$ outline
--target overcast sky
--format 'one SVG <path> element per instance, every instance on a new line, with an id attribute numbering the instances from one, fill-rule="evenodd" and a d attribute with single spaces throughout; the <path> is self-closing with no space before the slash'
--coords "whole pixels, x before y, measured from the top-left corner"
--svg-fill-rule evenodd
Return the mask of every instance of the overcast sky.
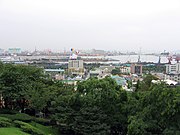
<path id="1" fill-rule="evenodd" d="M 164 50 L 170 51 L 175 50 L 180 50 L 180 0 L 0 0 L 0 48 L 6 49 L 12 47 L 19 47 L 28 50 L 34 50 L 35 47 L 42 50 L 44 49 L 61 50 L 68 50 L 72 47 L 76 49 L 90 49 L 94 48 L 97 49 L 127 51 L 136 51 L 140 49 L 144 51 L 158 51 L 162 52 Z"/>

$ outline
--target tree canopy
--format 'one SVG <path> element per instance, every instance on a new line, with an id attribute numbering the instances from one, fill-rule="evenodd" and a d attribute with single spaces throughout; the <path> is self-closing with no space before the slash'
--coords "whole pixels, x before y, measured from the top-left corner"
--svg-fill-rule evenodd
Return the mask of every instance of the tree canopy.
<path id="1" fill-rule="evenodd" d="M 180 87 L 172 88 L 168 87 L 164 84 L 160 84 L 152 85 L 151 80 L 156 78 L 151 75 L 144 76 L 143 81 L 139 81 L 135 92 L 128 92 L 122 89 L 112 78 L 108 77 L 103 79 L 91 78 L 84 81 L 78 82 L 76 86 L 57 81 L 53 81 L 45 75 L 42 69 L 38 67 L 7 64 L 0 63 L 0 91 L 2 94 L 5 101 L 5 109 L 10 109 L 25 112 L 25 109 L 32 109 L 36 112 L 43 112 L 47 118 L 51 119 L 61 132 L 61 134 L 82 135 L 88 135 L 93 134 L 102 135 L 123 135 L 130 134 L 128 135 L 174 134 L 180 134 Z"/>

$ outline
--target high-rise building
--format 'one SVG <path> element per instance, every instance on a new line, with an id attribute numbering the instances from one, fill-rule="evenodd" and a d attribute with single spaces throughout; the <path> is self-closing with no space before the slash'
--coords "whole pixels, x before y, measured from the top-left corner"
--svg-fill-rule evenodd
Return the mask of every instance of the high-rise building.
<path id="1" fill-rule="evenodd" d="M 142 75 L 142 65 L 140 64 L 131 64 L 131 73 L 133 74 Z"/>
<path id="2" fill-rule="evenodd" d="M 83 60 L 69 60 L 68 67 L 68 72 L 72 74 L 79 75 L 84 75 L 84 71 Z"/>

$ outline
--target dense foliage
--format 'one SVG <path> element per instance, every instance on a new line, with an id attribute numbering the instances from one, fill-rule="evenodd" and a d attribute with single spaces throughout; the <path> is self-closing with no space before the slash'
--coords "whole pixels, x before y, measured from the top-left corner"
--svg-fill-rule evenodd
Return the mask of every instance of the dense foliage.
<path id="1" fill-rule="evenodd" d="M 166 69 L 164 68 L 167 68 L 163 65 L 162 65 L 158 64 L 160 65 L 153 65 L 143 66 L 143 73 L 148 73 L 155 72 L 164 73 Z"/>
<path id="2" fill-rule="evenodd" d="M 136 87 L 136 92 L 127 92 L 122 89 L 120 85 L 119 87 L 114 80 L 108 77 L 100 80 L 93 78 L 80 82 L 75 86 L 65 84 L 60 82 L 52 81 L 45 75 L 42 69 L 30 66 L 24 66 L 0 63 L 0 91 L 2 94 L 5 101 L 5 105 L 0 111 L 0 113 L 6 112 L 7 108 L 10 113 L 5 115 L 1 114 L 1 126 L 10 126 L 9 119 L 15 121 L 16 125 L 20 127 L 25 131 L 29 133 L 37 132 L 37 134 L 42 134 L 36 129 L 29 125 L 22 122 L 32 120 L 25 116 L 23 118 L 22 115 L 14 114 L 14 111 L 24 112 L 29 114 L 39 116 L 43 113 L 43 117 L 48 118 L 48 120 L 40 118 L 36 121 L 45 125 L 50 124 L 58 127 L 61 134 L 82 135 L 88 135 L 92 134 L 103 135 L 109 134 L 116 135 L 124 135 L 165 134 L 180 134 L 180 88 L 170 88 L 163 84 L 151 84 L 151 79 L 157 79 L 150 75 L 146 75 L 143 81 L 139 81 Z"/>
<path id="3" fill-rule="evenodd" d="M 27 123 L 20 121 L 16 120 L 15 122 L 14 120 L 15 125 L 24 131 L 24 132 L 29 133 L 33 135 L 44 135 L 44 133 L 40 130 L 33 126 Z"/>
<path id="4" fill-rule="evenodd" d="M 0 127 L 7 127 L 11 126 L 11 122 L 13 122 L 11 120 L 5 117 L 0 117 Z"/>
<path id="5" fill-rule="evenodd" d="M 111 133 L 118 134 L 125 134 L 127 129 L 127 119 L 125 105 L 127 101 L 127 97 L 126 92 L 121 89 L 112 79 L 108 78 L 102 80 L 94 79 L 95 78 L 79 83 L 76 90 L 69 92 L 67 90 L 62 94 L 58 96 L 54 103 L 54 108 L 56 108 L 56 112 L 54 116 L 58 121 L 61 125 L 62 131 L 68 134 L 83 134 L 81 135 L 88 134 L 107 134 Z"/>
<path id="6" fill-rule="evenodd" d="M 168 88 L 164 85 L 158 85 L 153 87 L 151 91 L 143 93 L 134 93 L 132 97 L 131 97 L 129 101 L 130 109 L 130 113 L 128 121 L 129 122 L 128 129 L 128 134 L 136 135 L 143 134 L 180 134 L 180 88 Z"/>

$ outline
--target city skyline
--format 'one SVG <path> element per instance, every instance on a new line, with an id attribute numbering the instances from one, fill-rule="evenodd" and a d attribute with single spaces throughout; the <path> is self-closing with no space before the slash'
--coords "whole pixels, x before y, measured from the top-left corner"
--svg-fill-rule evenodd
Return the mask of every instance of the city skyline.
<path id="1" fill-rule="evenodd" d="M 86 50 L 94 48 L 103 50 L 132 51 L 139 51 L 140 49 L 145 52 L 163 52 L 164 50 L 171 51 L 180 50 L 180 38 L 178 37 L 180 34 L 180 1 L 174 0 L 145 1 L 141 0 L 134 1 L 130 0 L 124 1 L 119 1 L 101 0 L 97 1 L 93 0 L 89 2 L 81 0 L 74 1 L 70 0 L 65 1 L 49 0 L 33 0 L 29 1 L 17 0 L 1 0 L 0 3 L 0 48 L 7 49 L 16 47 L 21 48 L 24 50 L 34 50 L 35 47 L 40 50 L 46 49 L 59 50 L 68 50 L 73 47 L 79 50 Z"/>

